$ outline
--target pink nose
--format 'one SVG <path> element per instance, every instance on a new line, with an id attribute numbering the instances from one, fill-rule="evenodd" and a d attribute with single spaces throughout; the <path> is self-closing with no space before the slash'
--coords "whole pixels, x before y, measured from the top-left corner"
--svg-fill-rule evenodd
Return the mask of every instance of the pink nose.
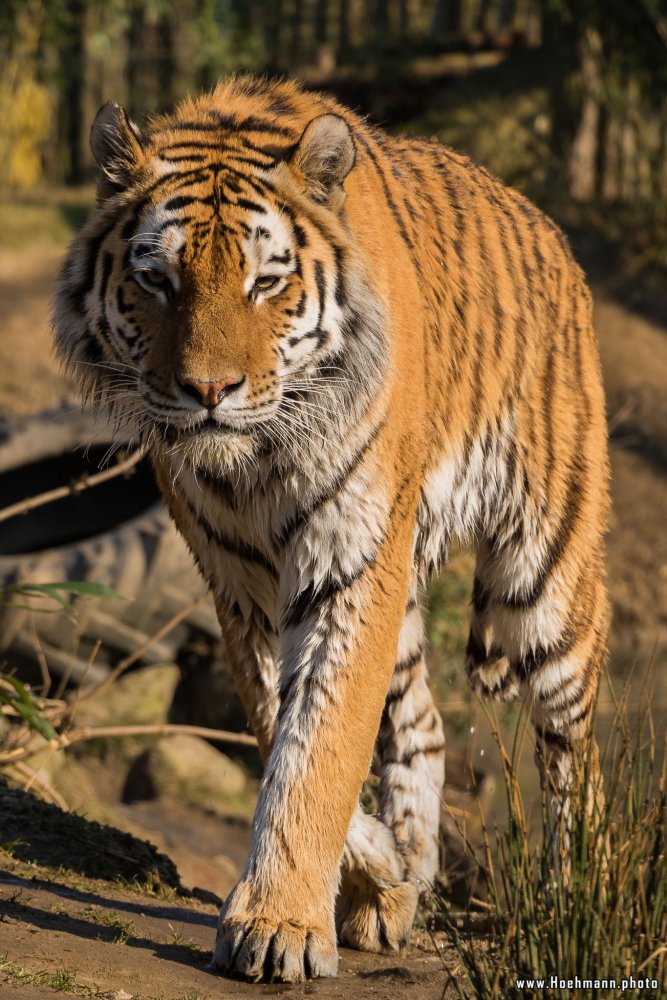
<path id="1" fill-rule="evenodd" d="M 186 393 L 208 408 L 213 409 L 227 395 L 239 388 L 245 380 L 245 376 L 234 375 L 220 380 L 200 380 L 183 376 L 177 380 Z"/>

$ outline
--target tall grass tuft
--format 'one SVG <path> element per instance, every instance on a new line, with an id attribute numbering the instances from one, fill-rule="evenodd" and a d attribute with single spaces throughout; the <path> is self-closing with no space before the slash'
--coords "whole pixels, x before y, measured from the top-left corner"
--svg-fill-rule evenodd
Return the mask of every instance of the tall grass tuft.
<path id="1" fill-rule="evenodd" d="M 544 794 L 540 816 L 527 817 L 518 784 L 516 763 L 521 739 L 518 735 L 510 752 L 505 749 L 495 717 L 489 719 L 501 752 L 509 812 L 507 832 L 491 835 L 485 825 L 483 836 L 483 866 L 488 893 L 487 938 L 471 929 L 480 922 L 461 920 L 443 897 L 437 898 L 437 923 L 444 928 L 458 956 L 461 969 L 449 973 L 449 986 L 459 997 L 485 1000 L 534 997 L 565 998 L 599 998 L 619 995 L 667 998 L 667 742 L 656 737 L 649 708 L 645 704 L 630 726 L 627 690 L 617 706 L 612 730 L 603 755 L 606 804 L 592 822 L 585 819 L 586 776 L 574 796 L 576 817 L 571 833 L 569 878 L 554 861 L 553 831 Z"/>

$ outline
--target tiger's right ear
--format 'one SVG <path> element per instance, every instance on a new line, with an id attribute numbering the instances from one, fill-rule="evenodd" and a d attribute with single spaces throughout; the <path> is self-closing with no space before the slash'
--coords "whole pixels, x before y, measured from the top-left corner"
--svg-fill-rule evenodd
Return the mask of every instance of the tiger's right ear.
<path id="1" fill-rule="evenodd" d="M 144 158 L 143 138 L 139 129 L 129 118 L 125 110 L 114 102 L 108 102 L 100 108 L 92 125 L 90 135 L 90 144 L 93 155 L 100 169 L 98 180 L 98 198 L 102 200 L 126 188 Z"/>

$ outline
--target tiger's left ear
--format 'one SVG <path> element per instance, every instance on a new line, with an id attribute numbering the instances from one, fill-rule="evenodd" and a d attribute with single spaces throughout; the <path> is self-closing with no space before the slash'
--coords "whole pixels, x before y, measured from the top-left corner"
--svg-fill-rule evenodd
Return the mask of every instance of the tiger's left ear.
<path id="1" fill-rule="evenodd" d="M 344 197 L 342 184 L 354 165 L 356 156 L 355 146 L 349 126 L 343 118 L 334 114 L 323 114 L 310 122 L 303 132 L 291 157 L 291 164 L 302 174 L 310 197 L 319 204 L 326 204 L 335 209 L 341 209 Z"/>

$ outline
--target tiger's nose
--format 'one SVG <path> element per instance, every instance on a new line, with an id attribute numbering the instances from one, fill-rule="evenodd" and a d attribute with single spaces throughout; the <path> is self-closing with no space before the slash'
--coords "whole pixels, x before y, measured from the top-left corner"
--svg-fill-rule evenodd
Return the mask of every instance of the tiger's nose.
<path id="1" fill-rule="evenodd" d="M 236 374 L 220 380 L 200 380 L 183 376 L 178 378 L 178 383 L 186 393 L 211 410 L 221 402 L 223 398 L 241 387 L 245 380 L 245 375 L 239 378 Z"/>

